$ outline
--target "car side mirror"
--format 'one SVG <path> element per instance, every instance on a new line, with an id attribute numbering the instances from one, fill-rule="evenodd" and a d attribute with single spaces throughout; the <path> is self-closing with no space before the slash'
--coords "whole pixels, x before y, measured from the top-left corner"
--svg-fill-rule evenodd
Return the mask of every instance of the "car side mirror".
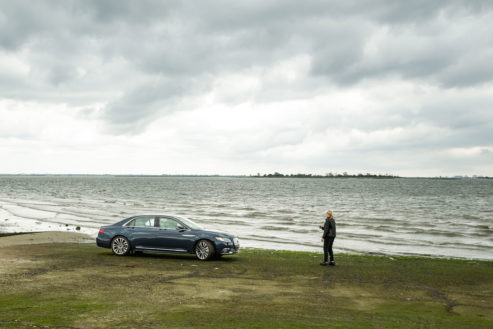
<path id="1" fill-rule="evenodd" d="M 176 230 L 180 231 L 184 231 L 187 229 L 185 227 L 179 224 L 176 226 Z"/>

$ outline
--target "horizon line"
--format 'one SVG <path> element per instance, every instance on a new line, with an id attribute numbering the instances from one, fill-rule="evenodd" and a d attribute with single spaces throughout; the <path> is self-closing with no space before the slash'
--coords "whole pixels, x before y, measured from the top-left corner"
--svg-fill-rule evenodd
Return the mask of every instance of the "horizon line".
<path id="1" fill-rule="evenodd" d="M 250 178 L 346 178 L 398 178 L 433 178 L 452 179 L 471 178 L 469 179 L 486 178 L 491 179 L 493 176 L 481 175 L 475 175 L 431 176 L 402 176 L 390 174 L 350 174 L 330 173 L 333 175 L 325 174 L 306 174 L 302 173 L 292 174 L 281 174 L 277 172 L 273 173 L 265 174 L 130 174 L 109 174 L 111 173 L 103 174 L 71 173 L 0 173 L 0 176 L 103 176 L 126 177 L 227 177 Z"/>

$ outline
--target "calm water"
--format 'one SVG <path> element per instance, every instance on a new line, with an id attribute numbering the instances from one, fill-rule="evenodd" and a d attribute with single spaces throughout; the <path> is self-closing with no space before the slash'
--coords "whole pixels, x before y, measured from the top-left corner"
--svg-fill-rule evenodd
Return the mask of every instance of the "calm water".
<path id="1" fill-rule="evenodd" d="M 357 253 L 410 254 L 466 258 L 493 259 L 493 180 L 479 179 L 446 180 L 426 179 L 304 179 L 224 178 L 128 177 L 104 177 L 4 176 L 0 179 L 0 232 L 55 230 L 75 230 L 78 225 L 82 232 L 95 236 L 99 227 L 136 214 L 172 214 L 186 216 L 205 226 L 230 232 L 238 235 L 243 246 L 276 249 L 321 251 L 319 224 L 323 224 L 325 211 L 332 208 L 338 227 L 335 252 Z"/>

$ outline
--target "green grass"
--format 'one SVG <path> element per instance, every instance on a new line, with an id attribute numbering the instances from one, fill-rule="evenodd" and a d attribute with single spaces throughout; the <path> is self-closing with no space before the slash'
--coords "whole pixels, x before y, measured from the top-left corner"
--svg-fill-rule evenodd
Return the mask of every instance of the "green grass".
<path id="1" fill-rule="evenodd" d="M 47 244 L 0 248 L 0 328 L 46 327 L 75 328 L 325 328 L 493 328 L 493 262 L 423 258 L 337 255 L 337 267 L 320 267 L 321 254 L 256 250 L 242 250 L 242 254 L 208 262 L 200 262 L 192 256 L 181 256 L 146 254 L 140 256 L 116 257 L 108 250 L 85 244 Z"/>

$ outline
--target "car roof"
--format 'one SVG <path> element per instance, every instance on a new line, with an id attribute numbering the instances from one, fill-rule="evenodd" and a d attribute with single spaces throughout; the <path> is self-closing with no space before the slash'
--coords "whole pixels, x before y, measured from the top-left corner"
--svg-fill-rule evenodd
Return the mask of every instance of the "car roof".
<path id="1" fill-rule="evenodd" d="M 115 223 L 112 225 L 118 226 L 122 226 L 128 222 L 138 217 L 146 217 L 144 216 L 153 217 L 163 217 L 175 219 L 180 220 L 181 217 L 173 215 L 159 214 L 138 214 L 140 215 L 136 215 L 126 218 Z"/>

